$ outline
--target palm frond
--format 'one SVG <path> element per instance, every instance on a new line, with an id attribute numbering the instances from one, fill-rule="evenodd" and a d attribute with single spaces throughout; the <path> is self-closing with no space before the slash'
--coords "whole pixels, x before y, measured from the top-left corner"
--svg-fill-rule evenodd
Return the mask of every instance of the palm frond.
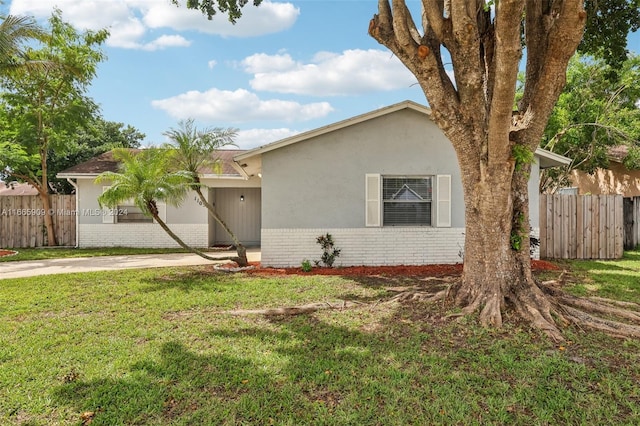
<path id="1" fill-rule="evenodd" d="M 136 152 L 126 149 L 117 149 L 113 151 L 113 156 L 120 164 L 120 172 L 105 172 L 96 177 L 96 183 L 110 182 L 112 186 L 99 197 L 100 204 L 113 207 L 127 200 L 133 200 L 134 204 L 145 213 L 149 214 L 149 204 L 160 201 L 177 207 L 181 205 L 190 187 L 191 182 L 189 174 L 183 171 L 175 172 L 170 169 L 173 158 L 172 152 L 165 149 L 151 148 Z"/>
<path id="2" fill-rule="evenodd" d="M 23 67 L 46 67 L 51 66 L 50 61 L 30 61 L 27 56 L 25 47 L 27 43 L 33 40 L 46 41 L 49 36 L 44 29 L 39 26 L 31 17 L 23 16 L 7 15 L 0 23 L 0 72 L 6 72 Z"/>
<path id="3" fill-rule="evenodd" d="M 176 154 L 175 160 L 176 168 L 190 172 L 193 178 L 194 182 L 197 182 L 198 173 L 204 168 L 210 167 L 215 168 L 216 163 L 215 152 L 220 149 L 231 146 L 236 146 L 234 139 L 237 134 L 237 129 L 226 129 L 209 127 L 202 129 L 197 128 L 193 119 L 179 121 L 178 128 L 172 128 L 163 133 L 170 141 L 165 147 L 175 150 Z"/>

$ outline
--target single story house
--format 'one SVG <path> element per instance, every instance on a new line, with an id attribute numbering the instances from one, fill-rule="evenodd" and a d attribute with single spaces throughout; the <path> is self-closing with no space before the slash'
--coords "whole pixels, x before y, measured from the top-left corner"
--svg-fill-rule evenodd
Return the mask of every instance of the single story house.
<path id="1" fill-rule="evenodd" d="M 39 194 L 36 188 L 27 183 L 12 182 L 6 183 L 0 180 L 0 196 L 17 196 L 15 195 L 24 196 L 31 196 Z"/>
<path id="2" fill-rule="evenodd" d="M 238 234 L 242 242 L 261 245 L 263 266 L 300 266 L 303 259 L 318 260 L 322 254 L 315 238 L 326 233 L 331 233 L 336 245 L 342 252 L 335 265 L 366 265 L 452 263 L 460 262 L 464 241 L 464 206 L 460 174 L 455 152 L 443 133 L 431 120 L 429 108 L 410 101 L 405 101 L 247 151 L 221 151 L 225 166 L 222 174 L 203 173 L 203 183 L 210 187 L 209 197 L 213 199 L 220 214 Z M 104 188 L 92 182 L 101 171 L 118 169 L 108 153 L 58 174 L 74 183 L 78 189 L 78 241 L 80 246 L 172 246 L 176 244 L 157 226 L 151 223 L 123 223 L 117 216 L 84 214 L 100 210 L 96 200 Z M 193 196 L 178 209 L 168 206 L 162 210 L 167 222 L 188 244 L 201 247 L 228 242 Z M 537 149 L 529 183 L 531 225 L 534 233 L 538 233 L 538 181 L 540 168 L 569 164 L 568 158 Z"/>
<path id="3" fill-rule="evenodd" d="M 623 145 L 610 148 L 608 153 L 609 161 L 609 165 L 607 169 L 599 168 L 592 174 L 587 173 L 579 170 L 572 170 L 570 179 L 573 185 L 568 188 L 564 188 L 559 192 L 564 193 L 583 195 L 604 195 L 619 194 L 625 197 L 631 197 L 640 196 L 640 170 L 630 170 L 624 165 L 624 161 L 628 153 L 628 148 Z"/>
<path id="4" fill-rule="evenodd" d="M 178 245 L 151 219 L 142 215 L 132 203 L 125 203 L 114 210 L 101 208 L 97 199 L 108 186 L 107 184 L 95 184 L 95 178 L 104 171 L 118 172 L 118 162 L 114 160 L 112 152 L 107 152 L 63 171 L 56 176 L 67 180 L 76 188 L 76 221 L 77 243 L 79 247 L 173 247 Z M 260 178 L 256 176 L 248 176 L 233 160 L 233 156 L 243 152 L 238 150 L 219 150 L 218 156 L 222 164 L 222 172 L 204 171 L 201 177 L 202 183 L 209 188 L 207 192 L 208 199 L 214 202 L 219 213 L 241 241 L 248 246 L 256 246 L 260 244 L 261 221 L 260 211 L 261 201 Z M 232 241 L 223 229 L 209 217 L 207 209 L 201 204 L 196 193 L 192 192 L 185 199 L 181 206 L 177 208 L 159 203 L 160 215 L 169 225 L 173 231 L 189 245 L 200 248 L 211 247 L 218 245 L 230 245 Z"/>

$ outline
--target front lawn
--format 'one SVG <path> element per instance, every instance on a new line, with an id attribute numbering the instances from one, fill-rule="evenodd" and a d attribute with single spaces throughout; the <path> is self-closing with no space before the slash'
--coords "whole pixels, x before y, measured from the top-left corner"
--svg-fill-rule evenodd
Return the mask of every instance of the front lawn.
<path id="1" fill-rule="evenodd" d="M 492 331 L 476 327 L 473 318 L 445 319 L 441 307 L 418 303 L 401 305 L 384 303 L 389 294 L 383 287 L 404 285 L 402 277 L 277 276 L 229 275 L 211 272 L 209 266 L 80 274 L 0 280 L 0 424 L 25 425 L 209 424 L 342 425 L 511 424 L 516 425 L 571 424 L 637 424 L 640 418 L 640 343 L 567 329 L 567 342 L 558 346 L 509 317 L 503 330 Z M 344 299 L 362 303 L 359 307 L 342 310 L 323 310 L 307 315 L 268 318 L 261 315 L 234 315 L 228 311 L 285 306 Z M 638 300 L 638 273 L 632 281 L 619 281 L 627 300 Z M 608 291 L 586 264 L 579 271 L 597 283 L 586 291 L 596 294 Z M 626 273 L 640 265 L 640 259 L 634 257 L 629 265 L 608 262 L 606 270 Z"/>
<path id="2" fill-rule="evenodd" d="M 29 248 L 7 249 L 8 250 L 17 252 L 17 254 L 9 256 L 0 256 L 0 262 L 7 262 L 33 260 L 39 260 L 59 258 L 71 258 L 86 257 L 107 256 L 126 255 L 149 254 L 180 253 L 186 253 L 186 250 L 178 248 L 174 249 L 132 248 L 123 247 L 91 248 L 83 248 L 83 249 L 68 247 L 60 247 L 48 248 Z"/>

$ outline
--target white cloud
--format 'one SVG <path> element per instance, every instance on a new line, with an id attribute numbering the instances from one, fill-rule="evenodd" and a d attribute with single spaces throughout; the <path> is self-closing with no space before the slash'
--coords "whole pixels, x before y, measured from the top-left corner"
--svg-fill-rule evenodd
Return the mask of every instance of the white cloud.
<path id="1" fill-rule="evenodd" d="M 108 28 L 111 35 L 107 43 L 111 46 L 131 49 L 156 50 L 168 47 L 183 47 L 191 44 L 183 36 L 167 34 L 158 37 L 151 41 L 145 39 L 150 29 L 157 31 L 169 29 L 173 31 L 193 31 L 224 36 L 249 37 L 279 32 L 291 27 L 299 16 L 300 10 L 290 3 L 273 3 L 267 0 L 258 7 L 248 4 L 243 10 L 243 17 L 233 26 L 224 15 L 218 14 L 210 21 L 198 11 L 187 9 L 186 6 L 177 7 L 168 0 L 57 0 L 53 2 L 41 0 L 12 0 L 10 14 L 31 15 L 39 19 L 48 19 L 55 6 L 63 12 L 63 19 L 78 28 L 94 30 Z"/>
<path id="2" fill-rule="evenodd" d="M 340 54 L 329 52 L 319 52 L 307 63 L 295 61 L 287 54 L 270 55 L 258 54 L 247 57 L 241 63 L 244 71 L 255 75 L 250 83 L 253 90 L 293 94 L 324 96 L 348 95 L 408 88 L 417 80 L 398 59 L 387 51 L 371 49 L 367 50 L 355 49 L 345 51 Z"/>
<path id="3" fill-rule="evenodd" d="M 328 102 L 322 102 L 306 104 L 290 101 L 274 99 L 270 100 L 262 100 L 255 94 L 243 89 L 239 89 L 234 91 L 220 90 L 213 88 L 204 92 L 196 91 L 191 91 L 169 98 L 151 101 L 151 105 L 155 108 L 163 110 L 173 117 L 179 119 L 191 118 L 204 120 L 233 123 L 237 123 L 258 120 L 280 120 L 288 122 L 303 121 L 323 117 L 334 110 Z"/>
<path id="4" fill-rule="evenodd" d="M 243 130 L 239 131 L 235 139 L 236 143 L 240 149 L 250 149 L 277 141 L 286 138 L 293 136 L 301 132 L 286 128 L 278 128 L 276 129 L 257 129 Z"/>
<path id="5" fill-rule="evenodd" d="M 64 20 L 79 28 L 95 30 L 107 27 L 117 27 L 120 23 L 125 22 L 133 16 L 127 1 L 125 0 L 57 0 L 53 1 L 33 0 L 14 0 L 11 2 L 10 13 L 22 15 L 32 15 L 39 19 L 45 19 L 50 17 L 55 7 L 62 11 Z"/>
<path id="6" fill-rule="evenodd" d="M 274 3 L 268 0 L 263 1 L 259 7 L 254 7 L 250 3 L 243 8 L 243 16 L 234 24 L 230 23 L 227 16 L 219 13 L 209 20 L 196 10 L 191 10 L 184 7 L 177 8 L 167 0 L 153 0 L 153 7 L 149 7 L 143 18 L 145 24 L 151 28 L 162 28 L 167 27 L 178 31 L 193 30 L 216 35 L 240 37 L 253 37 L 282 31 L 291 27 L 297 19 L 301 10 L 290 3 Z"/>
<path id="7" fill-rule="evenodd" d="M 179 35 L 162 35 L 150 43 L 146 43 L 141 46 L 142 49 L 151 51 L 163 49 L 169 47 L 188 47 L 192 42 Z"/>
<path id="8" fill-rule="evenodd" d="M 208 61 L 207 66 L 208 64 L 209 69 L 213 69 L 217 64 L 217 61 L 213 60 L 209 60 L 211 61 Z"/>
<path id="9" fill-rule="evenodd" d="M 296 63 L 289 54 L 269 55 L 263 53 L 259 53 L 250 56 L 241 61 L 240 65 L 246 73 L 257 74 L 282 71 L 288 71 L 295 68 L 297 64 Z"/>

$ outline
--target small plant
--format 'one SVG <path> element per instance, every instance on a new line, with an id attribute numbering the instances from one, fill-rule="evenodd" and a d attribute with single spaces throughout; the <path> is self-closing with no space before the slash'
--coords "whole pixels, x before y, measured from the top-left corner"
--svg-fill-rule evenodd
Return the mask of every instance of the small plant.
<path id="1" fill-rule="evenodd" d="M 512 154 L 515 161 L 515 170 L 519 172 L 527 165 L 533 164 L 534 160 L 534 152 L 526 146 L 516 144 L 512 148 Z M 528 179 L 528 173 L 527 176 Z"/>
<path id="2" fill-rule="evenodd" d="M 526 236 L 526 232 L 524 226 L 524 222 L 525 216 L 521 211 L 517 217 L 515 221 L 516 223 L 513 227 L 511 232 L 510 239 L 511 248 L 516 251 L 520 251 L 522 247 L 523 240 Z"/>
<path id="3" fill-rule="evenodd" d="M 334 242 L 331 234 L 327 233 L 316 238 L 316 242 L 322 247 L 323 253 L 320 260 L 314 262 L 318 266 L 322 262 L 325 266 L 331 268 L 333 265 L 336 258 L 340 256 L 341 249 L 335 248 Z"/>
<path id="4" fill-rule="evenodd" d="M 301 264 L 301 268 L 303 272 L 311 272 L 312 268 L 312 265 L 310 260 L 306 259 L 304 259 Z"/>

